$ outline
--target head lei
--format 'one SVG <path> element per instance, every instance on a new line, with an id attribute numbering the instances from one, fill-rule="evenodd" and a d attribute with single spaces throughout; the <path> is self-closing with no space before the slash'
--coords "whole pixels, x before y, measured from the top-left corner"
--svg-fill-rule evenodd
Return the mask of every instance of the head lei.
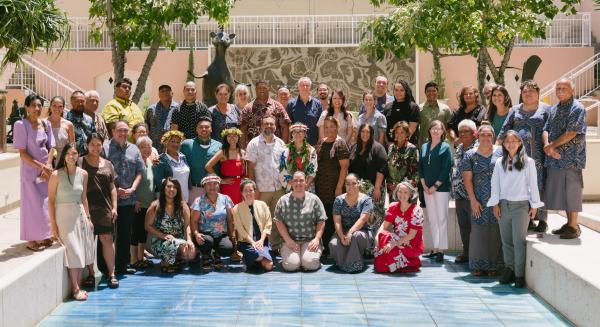
<path id="1" fill-rule="evenodd" d="M 209 174 L 201 180 L 201 184 L 203 187 L 206 183 L 215 182 L 219 184 L 220 184 L 221 180 L 222 179 L 218 176 L 214 174 Z"/>
<path id="2" fill-rule="evenodd" d="M 233 127 L 234 128 L 230 128 L 222 130 L 220 134 L 222 138 L 225 138 L 226 135 L 233 134 L 237 135 L 240 137 L 242 136 L 242 132 L 240 129 Z"/>
<path id="3" fill-rule="evenodd" d="M 161 143 L 163 143 L 163 144 L 167 142 L 173 137 L 178 137 L 182 140 L 186 139 L 185 138 L 184 133 L 180 131 L 176 130 L 172 130 L 163 134 L 163 135 L 161 138 Z"/>
<path id="4" fill-rule="evenodd" d="M 306 133 L 308 129 L 309 128 L 305 125 L 301 123 L 294 123 L 289 127 L 290 133 L 301 131 Z"/>

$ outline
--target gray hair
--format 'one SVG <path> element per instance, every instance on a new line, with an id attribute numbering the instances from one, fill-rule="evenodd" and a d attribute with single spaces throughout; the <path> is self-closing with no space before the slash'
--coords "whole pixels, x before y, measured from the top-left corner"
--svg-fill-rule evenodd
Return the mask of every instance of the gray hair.
<path id="1" fill-rule="evenodd" d="M 100 98 L 100 97 L 99 93 L 95 90 L 89 90 L 84 93 L 85 98 L 89 98 L 93 96 L 95 96 L 99 98 Z"/>
<path id="2" fill-rule="evenodd" d="M 148 136 L 142 136 L 138 138 L 136 142 L 136 146 L 140 147 L 142 144 L 147 143 L 151 146 L 152 146 L 153 142 Z"/>
<path id="3" fill-rule="evenodd" d="M 405 180 L 404 181 L 400 183 L 396 186 L 392 195 L 395 201 L 399 201 L 397 194 L 402 186 L 406 187 L 410 192 L 411 195 L 409 199 L 409 203 L 416 204 L 419 196 L 418 197 L 418 192 L 416 187 L 415 187 L 409 182 Z"/>
<path id="4" fill-rule="evenodd" d="M 559 84 L 566 83 L 570 85 L 571 89 L 575 90 L 575 85 L 574 81 L 568 78 L 561 78 L 556 82 L 555 87 Z"/>
<path id="5" fill-rule="evenodd" d="M 238 84 L 235 88 L 233 94 L 234 94 L 234 98 L 237 98 L 237 93 L 240 91 L 245 90 L 249 97 L 250 95 L 250 91 L 248 87 L 244 84 Z"/>
<path id="6" fill-rule="evenodd" d="M 252 180 L 248 178 L 245 178 L 245 179 L 241 181 L 240 186 L 240 192 L 243 192 L 244 187 L 249 184 L 252 185 L 254 190 L 257 190 L 257 186 L 255 182 Z"/>
<path id="7" fill-rule="evenodd" d="M 299 84 L 303 81 L 307 81 L 311 86 L 312 84 L 312 82 L 310 78 L 306 76 L 301 77 L 298 81 L 297 84 L 297 85 L 301 85 Z"/>
<path id="8" fill-rule="evenodd" d="M 473 131 L 474 132 L 475 132 L 477 131 L 477 127 L 475 122 L 473 120 L 467 119 L 463 119 L 458 125 L 458 130 L 462 129 L 460 128 L 463 127 L 467 127 Z"/>

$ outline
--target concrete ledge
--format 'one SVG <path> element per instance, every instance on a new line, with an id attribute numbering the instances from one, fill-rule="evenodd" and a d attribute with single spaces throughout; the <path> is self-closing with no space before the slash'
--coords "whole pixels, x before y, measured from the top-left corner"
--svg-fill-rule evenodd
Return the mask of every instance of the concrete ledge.
<path id="1" fill-rule="evenodd" d="M 582 234 L 580 239 L 574 240 L 562 240 L 557 236 L 545 233 L 543 238 L 536 238 L 535 233 L 528 238 L 527 255 L 526 280 L 529 288 L 538 294 L 546 301 L 577 326 L 597 326 L 600 319 L 600 273 L 600 257 L 598 253 L 600 246 L 600 234 L 586 227 L 582 227 Z M 557 214 L 553 214 L 549 216 L 549 228 L 558 228 L 567 221 Z"/>
<path id="2" fill-rule="evenodd" d="M 448 223 L 448 251 L 457 252 L 462 252 L 462 242 L 460 236 L 460 232 L 459 227 L 457 221 L 455 207 L 455 203 L 452 199 L 449 204 Z M 432 247 L 432 243 L 431 232 L 429 223 L 429 219 L 427 215 L 427 210 L 424 208 L 425 220 L 423 227 L 423 235 L 425 246 L 426 251 L 429 251 Z"/>
<path id="3" fill-rule="evenodd" d="M 64 264 L 64 249 L 57 245 L 36 254 L 10 272 L 3 275 L 0 279 L 0 315 L 1 319 L 0 326 L 4 327 L 23 326 L 34 326 L 60 304 L 62 303 L 69 293 L 69 285 L 68 278 Z"/>

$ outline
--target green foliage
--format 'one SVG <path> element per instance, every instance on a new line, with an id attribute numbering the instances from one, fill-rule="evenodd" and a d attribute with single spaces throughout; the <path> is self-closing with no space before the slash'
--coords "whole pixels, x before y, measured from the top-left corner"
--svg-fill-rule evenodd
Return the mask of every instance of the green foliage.
<path id="1" fill-rule="evenodd" d="M 56 7 L 53 0 L 0 0 L 0 48 L 6 48 L 7 51 L 2 61 L 0 69 L 10 62 L 18 62 L 21 55 L 27 54 L 31 54 L 40 48 L 50 49 L 56 41 L 63 48 L 69 40 L 70 32 L 70 25 L 65 13 Z"/>
<path id="2" fill-rule="evenodd" d="M 220 23 L 228 22 L 229 12 L 235 0 L 112 0 L 113 28 L 116 44 L 121 51 L 128 51 L 133 48 L 141 48 L 149 45 L 155 40 L 159 39 L 162 45 L 173 50 L 176 46 L 176 42 L 169 34 L 166 29 L 172 22 L 179 22 L 186 25 L 196 21 L 199 16 L 207 15 Z M 102 28 L 107 22 L 107 13 L 106 0 L 90 0 L 91 6 L 89 10 L 90 18 L 95 18 L 99 21 L 95 26 L 93 37 L 98 41 L 102 38 Z"/>
<path id="3" fill-rule="evenodd" d="M 398 7 L 387 15 L 371 19 L 366 24 L 367 29 L 360 48 L 379 59 L 383 57 L 385 51 L 389 51 L 398 57 L 404 57 L 414 48 L 431 52 L 437 49 L 441 56 L 456 54 L 469 54 L 475 57 L 482 55 L 489 57 L 487 49 L 491 48 L 509 56 L 516 38 L 527 41 L 537 37 L 545 38 L 545 29 L 559 12 L 576 13 L 574 6 L 580 2 L 579 0 L 564 0 L 560 2 L 547 0 L 381 0 L 369 0 L 373 5 L 380 6 L 386 4 Z M 499 78 L 495 67 L 490 67 L 488 59 L 488 66 Z M 505 58 L 502 63 L 509 60 Z"/>

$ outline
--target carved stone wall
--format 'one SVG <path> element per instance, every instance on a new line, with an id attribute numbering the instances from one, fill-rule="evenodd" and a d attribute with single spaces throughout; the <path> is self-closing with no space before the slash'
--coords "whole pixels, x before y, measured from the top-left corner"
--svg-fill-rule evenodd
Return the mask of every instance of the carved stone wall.
<path id="1" fill-rule="evenodd" d="M 346 97 L 347 106 L 352 110 L 357 110 L 360 103 L 363 91 L 374 88 L 374 78 L 380 74 L 386 76 L 390 82 L 388 86 L 391 90 L 392 82 L 399 79 L 406 80 L 414 90 L 416 75 L 415 54 L 407 59 L 399 60 L 389 53 L 382 61 L 375 61 L 355 47 L 274 47 L 270 48 L 262 47 L 251 48 L 243 47 L 230 47 L 227 53 L 227 62 L 235 80 L 245 83 L 253 83 L 259 79 L 265 79 L 270 81 L 272 94 L 282 85 L 288 85 L 293 95 L 297 95 L 296 83 L 301 76 L 308 76 L 313 82 L 314 91 L 318 83 L 326 83 L 330 88 L 343 90 Z"/>

